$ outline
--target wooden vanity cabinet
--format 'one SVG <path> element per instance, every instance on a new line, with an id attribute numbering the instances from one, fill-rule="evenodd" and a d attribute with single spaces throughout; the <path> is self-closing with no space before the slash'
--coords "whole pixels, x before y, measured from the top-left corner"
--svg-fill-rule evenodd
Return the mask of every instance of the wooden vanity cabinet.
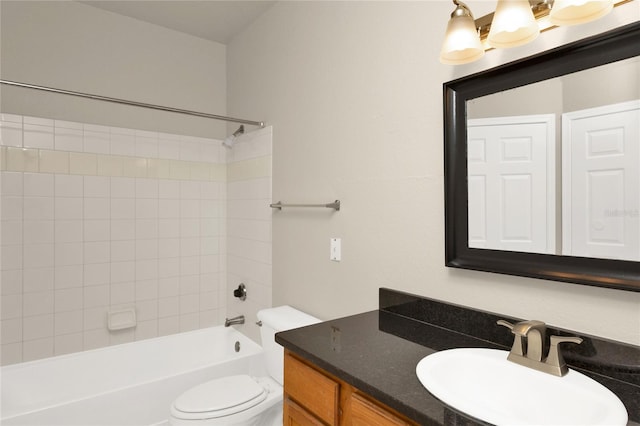
<path id="1" fill-rule="evenodd" d="M 391 409 L 387 407 L 350 385 L 326 372 L 309 362 L 298 357 L 286 349 L 284 357 L 284 426 L 321 426 L 412 426 L 417 424 Z"/>

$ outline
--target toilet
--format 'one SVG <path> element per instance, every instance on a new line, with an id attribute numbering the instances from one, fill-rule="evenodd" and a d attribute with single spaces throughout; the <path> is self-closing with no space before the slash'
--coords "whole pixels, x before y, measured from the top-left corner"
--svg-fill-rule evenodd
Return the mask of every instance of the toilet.
<path id="1" fill-rule="evenodd" d="M 252 377 L 248 375 L 236 375 L 223 377 L 206 382 L 188 390 L 179 396 L 171 405 L 169 423 L 174 426 L 193 425 L 256 426 L 269 426 L 282 425 L 283 374 L 283 348 L 273 339 L 277 332 L 314 324 L 321 321 L 316 318 L 286 305 L 259 311 L 256 315 L 261 323 L 260 334 L 268 377 Z"/>

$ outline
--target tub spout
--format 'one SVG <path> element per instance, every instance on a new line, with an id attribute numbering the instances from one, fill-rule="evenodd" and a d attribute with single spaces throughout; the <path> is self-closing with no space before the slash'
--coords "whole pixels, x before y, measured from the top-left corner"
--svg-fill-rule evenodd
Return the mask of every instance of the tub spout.
<path id="1" fill-rule="evenodd" d="M 225 321 L 225 327 L 229 327 L 231 325 L 240 324 L 244 324 L 245 320 L 244 314 L 239 316 L 231 318 L 226 318 Z"/>

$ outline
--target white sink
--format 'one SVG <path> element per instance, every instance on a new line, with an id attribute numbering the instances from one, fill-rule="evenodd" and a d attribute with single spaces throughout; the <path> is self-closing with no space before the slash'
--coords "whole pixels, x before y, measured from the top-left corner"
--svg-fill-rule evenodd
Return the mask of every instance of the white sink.
<path id="1" fill-rule="evenodd" d="M 507 361 L 508 352 L 499 350 L 472 348 L 464 348 L 437 352 L 422 359 L 415 369 L 420 381 L 436 398 L 459 411 L 484 421 L 497 425 L 626 425 L 628 418 L 626 410 L 619 398 L 603 385 L 572 369 L 563 377 L 558 377 Z"/>

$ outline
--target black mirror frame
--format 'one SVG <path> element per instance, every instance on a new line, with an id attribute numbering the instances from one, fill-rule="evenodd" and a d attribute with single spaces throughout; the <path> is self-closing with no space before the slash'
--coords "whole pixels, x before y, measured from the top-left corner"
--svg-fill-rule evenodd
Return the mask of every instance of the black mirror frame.
<path id="1" fill-rule="evenodd" d="M 466 127 L 466 104 L 468 100 L 640 55 L 640 21 L 619 28 L 485 71 L 445 83 L 443 87 L 444 91 L 445 217 L 445 266 L 475 270 L 633 291 L 640 291 L 640 262 L 517 252 L 468 248 L 467 134 Z"/>

